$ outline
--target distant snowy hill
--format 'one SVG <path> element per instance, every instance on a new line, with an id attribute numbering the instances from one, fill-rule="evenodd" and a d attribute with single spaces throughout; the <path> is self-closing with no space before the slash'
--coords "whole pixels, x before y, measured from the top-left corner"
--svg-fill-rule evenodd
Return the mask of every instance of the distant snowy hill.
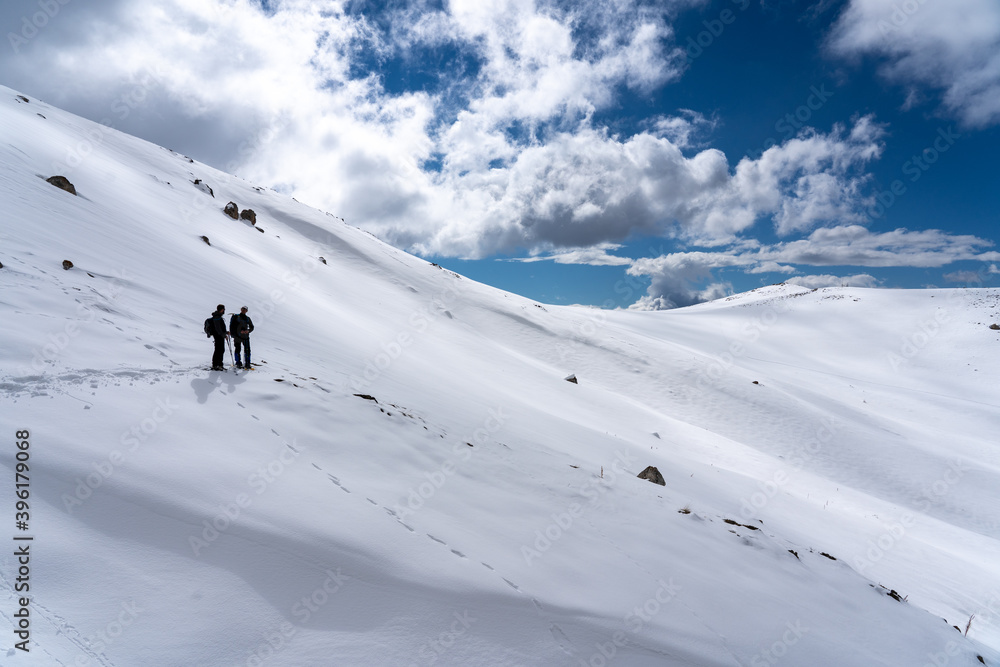
<path id="1" fill-rule="evenodd" d="M 1000 291 L 768 288 L 672 312 L 612 312 L 546 305 L 478 284 L 388 246 L 337 218 L 169 151 L 0 88 L 0 454 L 7 547 L 0 570 L 3 665 L 393 665 L 684 666 L 1000 665 L 1000 336 Z M 250 309 L 256 371 L 210 372 L 211 345 L 201 327 L 217 303 Z M 229 201 L 256 213 L 256 225 L 223 214 Z M 636 477 L 647 465 L 659 468 L 665 487 Z M 69 178 L 76 196 L 45 181 L 56 174 Z M 27 509 L 18 510 L 16 491 L 27 488 Z"/>

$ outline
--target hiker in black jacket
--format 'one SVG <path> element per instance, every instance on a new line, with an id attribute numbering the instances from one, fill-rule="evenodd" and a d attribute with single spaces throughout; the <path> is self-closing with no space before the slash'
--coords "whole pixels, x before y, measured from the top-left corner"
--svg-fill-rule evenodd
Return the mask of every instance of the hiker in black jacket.
<path id="1" fill-rule="evenodd" d="M 212 360 L 212 370 L 225 370 L 224 361 L 225 341 L 229 334 L 226 329 L 225 322 L 223 318 L 225 311 L 225 305 L 219 304 L 216 311 L 212 313 L 212 317 L 209 328 L 211 334 L 214 339 L 214 352 Z"/>
<path id="2" fill-rule="evenodd" d="M 240 313 L 232 316 L 229 330 L 234 343 L 235 353 L 235 364 L 237 368 L 242 368 L 245 366 L 241 362 L 241 346 L 245 348 L 245 365 L 247 369 L 251 368 L 251 353 L 249 336 L 255 327 L 247 314 L 248 308 L 243 306 Z"/>

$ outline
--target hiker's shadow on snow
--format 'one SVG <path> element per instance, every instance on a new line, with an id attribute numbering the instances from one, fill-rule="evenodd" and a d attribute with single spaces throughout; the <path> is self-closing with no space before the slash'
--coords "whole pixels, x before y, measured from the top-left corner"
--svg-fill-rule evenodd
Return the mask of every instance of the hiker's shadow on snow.
<path id="1" fill-rule="evenodd" d="M 242 376 L 238 375 L 234 372 L 216 371 L 209 371 L 205 377 L 193 379 L 191 385 L 197 396 L 199 405 L 207 402 L 210 394 L 217 389 L 225 388 L 225 393 L 233 393 L 238 385 L 246 381 Z"/>

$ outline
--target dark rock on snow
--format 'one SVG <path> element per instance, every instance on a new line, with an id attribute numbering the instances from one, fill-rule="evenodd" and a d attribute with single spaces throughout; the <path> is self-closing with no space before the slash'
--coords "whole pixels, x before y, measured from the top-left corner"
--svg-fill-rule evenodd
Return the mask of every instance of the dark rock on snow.
<path id="1" fill-rule="evenodd" d="M 244 220 L 249 221 L 252 225 L 256 225 L 256 215 L 253 209 L 244 209 L 240 214 L 240 218 Z"/>
<path id="2" fill-rule="evenodd" d="M 214 192 L 211 187 L 200 179 L 196 179 L 192 182 L 198 189 L 208 194 L 214 198 Z"/>
<path id="3" fill-rule="evenodd" d="M 234 220 L 239 220 L 239 210 L 238 206 L 235 202 L 229 201 L 226 205 L 223 210 L 230 217 Z"/>
<path id="4" fill-rule="evenodd" d="M 659 485 L 665 486 L 665 481 L 661 474 L 655 466 L 649 466 L 636 476 L 639 478 L 644 479 Z"/>
<path id="5" fill-rule="evenodd" d="M 49 178 L 45 181 L 71 194 L 76 195 L 77 193 L 74 185 L 65 177 L 60 175 L 49 177 Z"/>
<path id="6" fill-rule="evenodd" d="M 62 266 L 64 270 L 68 270 L 74 266 L 74 264 L 69 260 L 63 260 L 62 265 Z"/>

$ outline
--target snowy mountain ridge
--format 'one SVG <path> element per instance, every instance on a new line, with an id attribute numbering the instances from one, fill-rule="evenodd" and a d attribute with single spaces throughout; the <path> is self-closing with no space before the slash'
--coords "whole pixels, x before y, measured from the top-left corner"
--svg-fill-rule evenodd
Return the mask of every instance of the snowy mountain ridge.
<path id="1" fill-rule="evenodd" d="M 30 432 L 31 624 L 26 654 L 12 632 L 2 664 L 90 665 L 1000 665 L 1000 484 L 997 331 L 1000 291 L 987 289 L 914 291 L 776 286 L 676 311 L 644 313 L 544 305 L 479 284 L 386 245 L 343 221 L 179 155 L 0 87 L 0 319 L 0 418 L 5 433 Z M 216 373 L 207 370 L 211 350 L 200 323 L 221 301 L 230 313 L 248 305 L 257 371 Z M 17 557 L 3 558 L 1 615 L 18 626 Z M 75 187 L 76 196 L 47 183 L 55 164 Z M 255 212 L 256 224 L 223 214 L 229 201 Z M 18 450 L 7 445 L 1 459 L 14 481 Z M 658 467 L 665 487 L 636 477 L 647 466 Z M 16 487 L 4 485 L 13 537 Z"/>

